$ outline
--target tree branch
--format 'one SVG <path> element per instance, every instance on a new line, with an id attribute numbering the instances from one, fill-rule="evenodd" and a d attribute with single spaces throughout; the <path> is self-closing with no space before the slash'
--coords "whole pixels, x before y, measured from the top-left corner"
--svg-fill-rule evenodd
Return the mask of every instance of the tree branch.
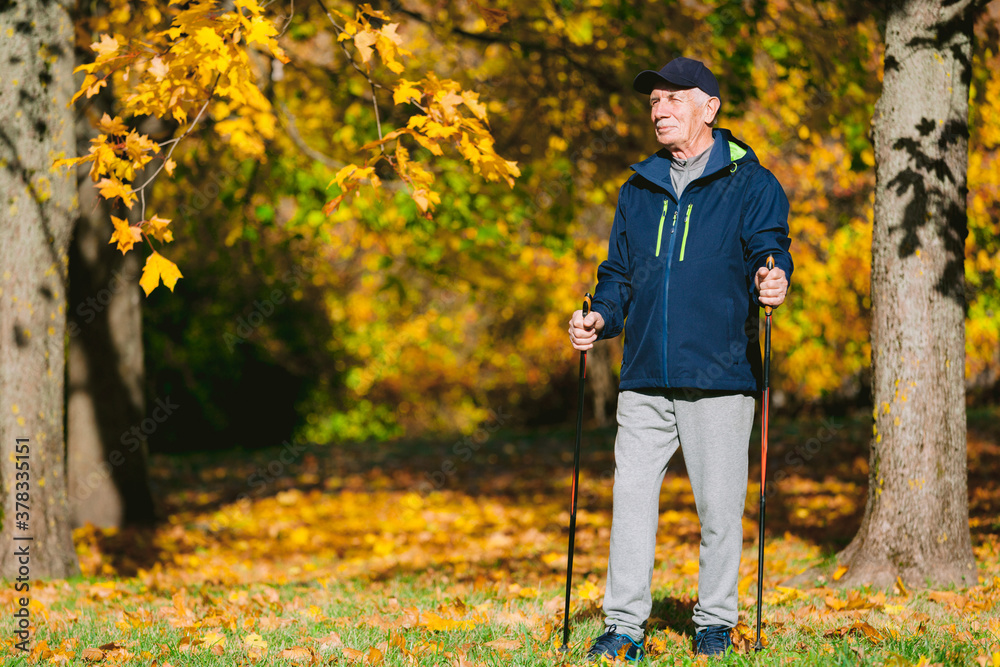
<path id="1" fill-rule="evenodd" d="M 293 116 L 290 111 L 284 103 L 276 100 L 277 105 L 281 112 L 281 117 L 285 122 L 287 134 L 299 148 L 301 151 L 311 158 L 322 163 L 330 168 L 338 170 L 345 166 L 345 163 L 340 162 L 309 146 L 302 137 L 298 130 Z"/>

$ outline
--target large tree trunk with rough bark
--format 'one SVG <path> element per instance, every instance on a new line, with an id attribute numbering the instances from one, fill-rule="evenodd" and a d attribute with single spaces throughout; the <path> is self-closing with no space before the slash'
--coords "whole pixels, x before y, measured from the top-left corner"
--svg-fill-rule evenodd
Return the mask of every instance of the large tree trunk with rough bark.
<path id="1" fill-rule="evenodd" d="M 872 361 L 875 428 L 871 446 L 869 491 L 865 515 L 857 536 L 837 559 L 849 568 L 840 583 L 888 586 L 899 576 L 909 585 L 976 584 L 977 576 L 969 530 L 964 362 L 964 241 L 967 234 L 966 215 L 969 83 L 971 76 L 971 45 L 976 2 L 891 1 L 887 18 L 883 90 L 873 120 L 877 178 L 874 218 L 872 274 Z"/>
<path id="2" fill-rule="evenodd" d="M 9 0 L 0 5 L 0 117 L 0 272 L 0 502 L 3 514 L 0 542 L 0 576 L 7 578 L 67 577 L 79 573 L 67 505 L 64 447 L 64 386 L 68 250 L 76 206 L 76 180 L 71 173 L 51 170 L 54 156 L 75 156 L 73 116 L 66 106 L 73 92 L 73 27 L 67 10 L 68 0 Z"/>
<path id="3" fill-rule="evenodd" d="M 139 253 L 123 254 L 108 242 L 113 232 L 108 204 L 99 199 L 87 168 L 79 168 L 80 214 L 70 248 L 69 341 L 67 364 L 67 444 L 69 500 L 74 527 L 90 522 L 100 528 L 154 523 L 154 506 L 148 482 L 146 441 L 142 426 L 145 417 L 142 313 L 138 282 L 141 272 Z M 78 153 L 85 154 L 96 131 L 82 113 L 77 125 Z M 110 111 L 110 96 L 98 96 L 91 113 Z M 124 218 L 127 210 L 117 214 Z"/>

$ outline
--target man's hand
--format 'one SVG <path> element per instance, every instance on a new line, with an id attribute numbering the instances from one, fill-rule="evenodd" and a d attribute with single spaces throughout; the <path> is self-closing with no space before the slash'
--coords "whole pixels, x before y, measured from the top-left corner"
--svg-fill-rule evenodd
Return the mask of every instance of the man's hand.
<path id="1" fill-rule="evenodd" d="M 761 304 L 773 307 L 778 307 L 783 303 L 788 289 L 788 281 L 783 270 L 775 266 L 770 271 L 765 267 L 760 267 L 755 276 L 755 283 L 759 296 L 759 300 Z"/>
<path id="2" fill-rule="evenodd" d="M 591 349 L 599 334 L 603 330 L 605 323 L 602 316 L 597 311 L 591 311 L 584 319 L 582 310 L 577 310 L 573 314 L 569 323 L 569 335 L 571 343 L 576 350 L 585 351 Z"/>

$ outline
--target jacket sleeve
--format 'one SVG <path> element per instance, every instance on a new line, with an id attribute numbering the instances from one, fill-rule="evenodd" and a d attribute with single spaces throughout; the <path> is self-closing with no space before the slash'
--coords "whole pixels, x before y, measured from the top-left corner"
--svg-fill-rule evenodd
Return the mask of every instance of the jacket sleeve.
<path id="1" fill-rule="evenodd" d="M 597 339 L 612 338 L 620 334 L 624 327 L 624 321 L 628 314 L 631 300 L 631 279 L 630 275 L 628 245 L 626 234 L 626 222 L 625 185 L 619 191 L 618 204 L 609 241 L 608 258 L 598 266 L 598 281 L 593 302 L 593 310 L 601 314 L 606 325 Z"/>
<path id="2" fill-rule="evenodd" d="M 782 269 L 790 283 L 794 265 L 789 251 L 790 245 L 789 228 L 788 224 L 789 202 L 781 186 L 771 172 L 761 166 L 752 176 L 746 204 L 744 206 L 741 237 L 743 242 L 745 266 L 751 295 L 755 303 L 759 304 L 754 286 L 754 276 L 759 268 L 765 266 L 767 257 L 773 256 L 775 265 Z"/>

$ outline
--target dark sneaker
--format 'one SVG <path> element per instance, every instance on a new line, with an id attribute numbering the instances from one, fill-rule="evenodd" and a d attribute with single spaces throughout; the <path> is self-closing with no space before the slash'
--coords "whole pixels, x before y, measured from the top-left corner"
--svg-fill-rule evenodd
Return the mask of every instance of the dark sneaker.
<path id="1" fill-rule="evenodd" d="M 587 654 L 588 662 L 594 663 L 598 662 L 605 656 L 609 661 L 620 657 L 631 662 L 636 662 L 642 660 L 644 656 L 643 643 L 634 641 L 629 635 L 617 633 L 615 625 L 611 625 L 606 633 L 597 638 Z"/>
<path id="2" fill-rule="evenodd" d="M 732 642 L 730 636 L 731 627 L 720 625 L 714 625 L 697 632 L 694 639 L 695 655 L 723 656 L 732 646 Z"/>

